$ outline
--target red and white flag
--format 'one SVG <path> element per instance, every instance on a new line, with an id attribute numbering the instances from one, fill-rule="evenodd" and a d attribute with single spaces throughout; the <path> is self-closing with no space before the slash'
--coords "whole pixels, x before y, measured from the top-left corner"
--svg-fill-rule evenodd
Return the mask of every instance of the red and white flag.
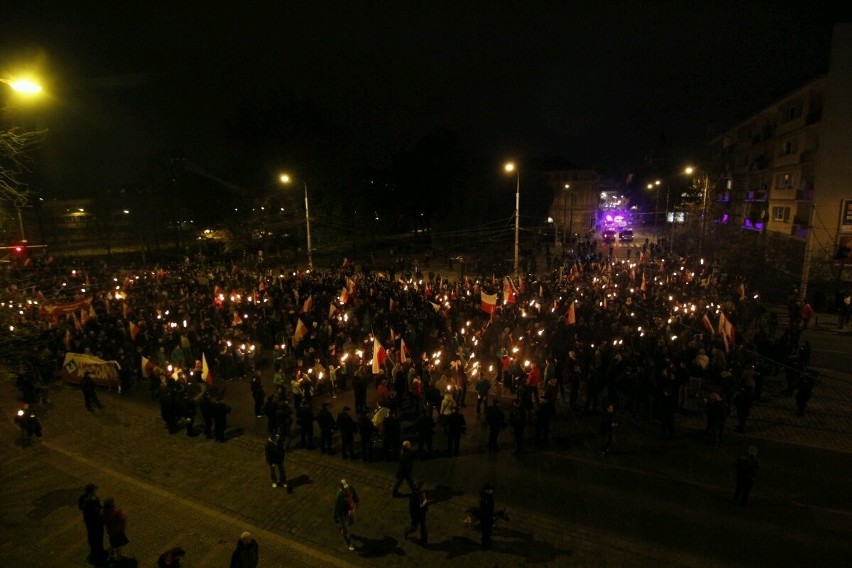
<path id="1" fill-rule="evenodd" d="M 702 318 L 702 323 L 707 331 L 712 335 L 710 336 L 715 335 L 715 331 L 712 325 L 712 323 L 710 319 L 706 313 L 705 313 Z"/>
<path id="2" fill-rule="evenodd" d="M 312 295 L 309 295 L 308 297 L 303 304 L 303 305 L 300 311 L 300 314 L 306 314 L 310 312 L 312 310 L 313 306 L 313 302 Z"/>
<path id="3" fill-rule="evenodd" d="M 122 315 L 125 319 L 128 318 L 132 310 L 128 303 L 125 301 L 122 305 Z"/>
<path id="4" fill-rule="evenodd" d="M 719 318 L 718 331 L 719 333 L 727 343 L 734 343 L 735 339 L 735 329 L 733 325 L 722 311 Z"/>
<path id="5" fill-rule="evenodd" d="M 746 295 L 745 287 L 745 283 L 740 283 L 738 289 L 739 298 L 740 300 L 744 300 Z"/>
<path id="6" fill-rule="evenodd" d="M 567 325 L 572 325 L 576 323 L 575 304 L 573 300 L 566 313 L 565 320 Z"/>
<path id="7" fill-rule="evenodd" d="M 381 374 L 387 356 L 387 352 L 381 345 L 378 340 L 374 338 L 372 369 L 373 374 Z"/>
<path id="8" fill-rule="evenodd" d="M 135 341 L 137 336 L 139 332 L 139 326 L 135 323 L 131 321 L 129 323 L 128 321 L 129 331 L 132 340 Z"/>
<path id="9" fill-rule="evenodd" d="M 141 376 L 144 378 L 150 378 L 153 374 L 156 365 L 146 357 L 142 355 L 141 360 Z"/>
<path id="10" fill-rule="evenodd" d="M 345 287 L 343 287 L 339 295 L 339 301 L 343 304 L 345 305 L 349 300 L 349 290 Z"/>
<path id="11" fill-rule="evenodd" d="M 403 338 L 400 338 L 400 358 L 402 362 L 410 360 L 409 350 Z"/>
<path id="12" fill-rule="evenodd" d="M 293 337 L 293 341 L 294 345 L 298 345 L 303 338 L 307 335 L 308 329 L 306 325 L 302 321 L 300 317 L 297 321 L 296 328 Z"/>
<path id="13" fill-rule="evenodd" d="M 486 294 L 483 290 L 481 293 L 481 309 L 485 312 L 493 315 L 496 308 L 497 298 L 497 294 Z"/>
<path id="14" fill-rule="evenodd" d="M 518 291 L 517 290 L 509 277 L 508 276 L 504 278 L 503 293 L 503 301 L 512 304 L 516 303 Z"/>
<path id="15" fill-rule="evenodd" d="M 213 378 L 208 365 L 205 354 L 202 352 L 202 373 L 201 375 L 203 380 L 209 385 L 213 385 Z"/>
<path id="16" fill-rule="evenodd" d="M 331 318 L 335 315 L 337 310 L 336 306 L 332 303 L 329 307 L 328 317 Z"/>
<path id="17" fill-rule="evenodd" d="M 644 272 L 643 270 L 641 280 L 640 289 L 643 293 L 647 292 L 647 285 Z"/>
<path id="18" fill-rule="evenodd" d="M 243 321 L 239 314 L 235 311 L 234 311 L 232 320 L 232 324 L 233 326 L 240 325 L 244 322 Z"/>

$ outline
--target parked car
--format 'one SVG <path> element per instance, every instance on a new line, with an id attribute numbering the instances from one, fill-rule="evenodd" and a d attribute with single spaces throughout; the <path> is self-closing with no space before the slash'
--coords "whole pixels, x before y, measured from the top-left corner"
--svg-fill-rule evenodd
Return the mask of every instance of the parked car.
<path id="1" fill-rule="evenodd" d="M 604 243 L 615 243 L 617 234 L 616 231 L 611 229 L 608 229 L 603 231 L 602 235 L 602 239 Z"/>
<path id="2" fill-rule="evenodd" d="M 634 239 L 633 229 L 623 229 L 619 234 L 619 238 L 620 242 L 632 242 Z"/>

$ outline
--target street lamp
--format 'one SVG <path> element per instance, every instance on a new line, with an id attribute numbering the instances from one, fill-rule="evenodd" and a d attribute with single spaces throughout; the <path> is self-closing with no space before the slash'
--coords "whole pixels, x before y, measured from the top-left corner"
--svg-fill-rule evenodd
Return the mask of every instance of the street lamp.
<path id="1" fill-rule="evenodd" d="M 513 268 L 516 281 L 519 277 L 519 201 L 520 173 L 513 162 L 507 162 L 504 167 L 505 171 L 509 173 L 516 172 L 515 216 L 514 247 L 514 263 Z"/>
<path id="2" fill-rule="evenodd" d="M 305 215 L 307 243 L 307 257 L 309 270 L 313 269 L 312 259 L 310 226 L 309 207 L 307 184 L 304 180 L 302 180 L 304 187 Z M 294 181 L 287 173 L 282 173 L 279 178 L 282 183 L 288 184 Z"/>
<path id="3" fill-rule="evenodd" d="M 16 80 L 10 79 L 0 78 L 0 82 L 8 84 L 14 91 L 29 95 L 39 94 L 42 90 L 42 88 L 39 84 L 27 79 L 20 79 Z"/>
<path id="4" fill-rule="evenodd" d="M 701 232 L 699 236 L 699 244 L 698 255 L 700 259 L 702 255 L 703 243 L 706 228 L 707 206 L 707 196 L 709 192 L 709 176 L 707 172 L 703 170 L 698 170 L 689 165 L 684 171 L 688 175 L 692 175 L 694 172 L 696 176 L 699 176 L 699 184 L 703 193 L 702 201 Z"/>

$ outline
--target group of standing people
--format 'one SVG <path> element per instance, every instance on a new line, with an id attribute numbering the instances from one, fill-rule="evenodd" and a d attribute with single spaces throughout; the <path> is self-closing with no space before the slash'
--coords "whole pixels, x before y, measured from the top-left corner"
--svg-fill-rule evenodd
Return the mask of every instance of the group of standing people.
<path id="1" fill-rule="evenodd" d="M 87 540 L 89 548 L 88 562 L 96 566 L 103 566 L 110 562 L 123 558 L 123 547 L 130 542 L 126 534 L 127 516 L 123 510 L 116 505 L 113 497 L 107 497 L 102 503 L 97 493 L 98 487 L 93 484 L 87 484 L 82 495 L 78 499 L 78 508 L 82 513 L 87 532 Z M 104 546 L 104 539 L 105 533 L 107 537 L 108 547 Z"/>

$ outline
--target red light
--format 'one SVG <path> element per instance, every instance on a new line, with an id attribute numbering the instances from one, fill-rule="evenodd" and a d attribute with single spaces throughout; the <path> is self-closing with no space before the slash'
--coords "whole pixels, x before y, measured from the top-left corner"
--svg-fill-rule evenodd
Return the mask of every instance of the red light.
<path id="1" fill-rule="evenodd" d="M 24 247 L 20 245 L 18 245 L 14 247 L 14 250 L 16 254 L 20 254 L 24 252 Z"/>

